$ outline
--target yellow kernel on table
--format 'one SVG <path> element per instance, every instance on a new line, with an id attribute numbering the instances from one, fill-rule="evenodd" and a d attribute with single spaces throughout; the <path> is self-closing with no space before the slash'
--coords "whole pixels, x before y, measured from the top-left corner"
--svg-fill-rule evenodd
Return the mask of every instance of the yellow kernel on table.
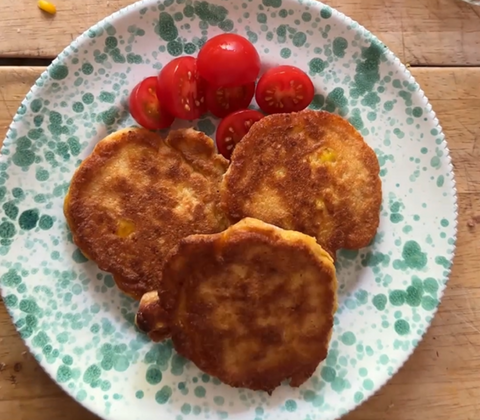
<path id="1" fill-rule="evenodd" d="M 37 4 L 39 8 L 47 13 L 52 14 L 52 15 L 56 13 L 56 9 L 55 5 L 45 0 L 39 0 Z"/>

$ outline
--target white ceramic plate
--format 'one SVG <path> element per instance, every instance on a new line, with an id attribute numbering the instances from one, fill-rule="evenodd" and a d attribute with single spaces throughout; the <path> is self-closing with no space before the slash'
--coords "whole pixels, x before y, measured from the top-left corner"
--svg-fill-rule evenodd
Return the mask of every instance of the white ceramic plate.
<path id="1" fill-rule="evenodd" d="M 369 397 L 393 375 L 415 348 L 431 321 L 447 281 L 454 251 L 456 231 L 456 195 L 451 163 L 442 131 L 425 96 L 407 70 L 389 50 L 358 24 L 319 2 L 287 0 L 237 1 L 147 0 L 130 6 L 99 23 L 73 42 L 38 80 L 18 110 L 5 141 L 0 160 L 0 203 L 3 209 L 0 224 L 0 281 L 4 301 L 18 329 L 39 362 L 74 398 L 104 418 L 120 420 L 181 419 L 336 419 Z M 204 40 L 223 31 L 237 32 L 249 38 L 260 52 L 265 68 L 279 64 L 295 64 L 309 73 L 317 91 L 312 107 L 338 113 L 353 122 L 376 152 L 380 162 L 384 196 L 379 233 L 370 247 L 359 252 L 339 252 L 338 271 L 340 304 L 328 357 L 309 381 L 297 390 L 283 385 L 272 395 L 229 388 L 174 353 L 170 342 L 154 345 L 135 329 L 133 322 L 137 304 L 120 294 L 111 277 L 86 260 L 72 242 L 62 211 L 63 199 L 74 170 L 104 135 L 133 123 L 126 107 L 126 99 L 133 86 L 146 76 L 155 74 L 173 55 L 196 54 Z M 213 136 L 216 120 L 208 117 L 195 122 L 195 126 Z"/>

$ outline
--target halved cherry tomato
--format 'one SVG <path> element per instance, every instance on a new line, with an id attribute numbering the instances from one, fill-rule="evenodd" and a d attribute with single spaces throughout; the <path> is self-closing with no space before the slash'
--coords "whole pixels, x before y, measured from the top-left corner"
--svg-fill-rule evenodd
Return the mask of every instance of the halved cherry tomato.
<path id="1" fill-rule="evenodd" d="M 310 104 L 313 99 L 314 93 L 314 86 L 308 75 L 298 68 L 293 66 L 284 65 L 273 68 L 264 73 L 258 82 L 255 97 L 260 108 L 265 112 L 270 114 L 296 112 L 303 110 Z"/>
<path id="2" fill-rule="evenodd" d="M 216 136 L 216 142 L 218 150 L 226 159 L 229 159 L 235 147 L 248 132 L 254 123 L 264 118 L 264 115 L 257 111 L 248 109 L 235 112 L 229 115 L 221 121 L 217 129 Z"/>
<path id="3" fill-rule="evenodd" d="M 145 79 L 135 86 L 129 97 L 129 109 L 132 116 L 138 124 L 145 128 L 152 130 L 167 128 L 173 123 L 174 118 L 159 101 L 156 94 L 156 90 L 157 78 L 154 76 Z"/>
<path id="4" fill-rule="evenodd" d="M 207 41 L 198 53 L 198 70 L 200 74 L 207 82 L 213 86 L 238 86 L 247 84 L 255 81 L 258 76 L 260 69 L 260 57 L 254 46 L 245 38 L 239 35 L 233 34 L 222 34 L 214 37 Z"/>
<path id="5" fill-rule="evenodd" d="M 197 70 L 197 63 L 195 58 L 188 56 L 177 58 L 171 61 L 163 67 L 158 76 L 157 83 L 157 96 L 159 99 L 175 117 L 188 120 L 196 119 L 206 112 L 205 93 L 206 84 L 204 80 L 199 77 Z"/>
<path id="6" fill-rule="evenodd" d="M 209 85 L 206 92 L 206 102 L 208 110 L 217 117 L 222 118 L 233 112 L 247 108 L 253 98 L 255 90 L 255 82 L 244 85 L 235 87 L 221 87 L 217 88 Z"/>

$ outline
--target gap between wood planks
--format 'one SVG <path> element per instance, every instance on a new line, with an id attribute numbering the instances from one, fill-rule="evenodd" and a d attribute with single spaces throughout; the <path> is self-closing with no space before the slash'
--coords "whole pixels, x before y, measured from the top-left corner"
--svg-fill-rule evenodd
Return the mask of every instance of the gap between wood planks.
<path id="1" fill-rule="evenodd" d="M 8 67 L 12 66 L 19 67 L 45 67 L 51 64 L 51 62 L 54 60 L 49 58 L 0 58 L 0 67 Z"/>
<path id="2" fill-rule="evenodd" d="M 46 67 L 52 63 L 53 59 L 49 58 L 20 58 L 0 57 L 0 67 L 16 66 L 19 67 Z M 476 65 L 462 65 L 456 64 L 448 65 L 426 64 L 412 64 L 404 63 L 410 68 L 480 68 L 480 66 Z"/>

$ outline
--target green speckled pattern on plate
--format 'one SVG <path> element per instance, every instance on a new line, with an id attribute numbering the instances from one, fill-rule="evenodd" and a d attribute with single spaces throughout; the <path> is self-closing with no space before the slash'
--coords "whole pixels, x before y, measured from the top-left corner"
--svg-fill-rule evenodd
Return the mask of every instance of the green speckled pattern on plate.
<path id="1" fill-rule="evenodd" d="M 0 281 L 4 301 L 20 333 L 41 365 L 77 400 L 104 418 L 115 420 L 266 419 L 333 420 L 346 413 L 378 390 L 399 368 L 415 348 L 430 323 L 447 282 L 455 246 L 457 205 L 452 167 L 444 137 L 427 99 L 407 70 L 383 44 L 356 23 L 322 3 L 289 0 L 237 1 L 148 0 L 128 7 L 90 29 L 68 47 L 40 77 L 20 107 L 8 133 L 0 159 Z M 282 385 L 273 395 L 230 388 L 203 373 L 172 350 L 171 343 L 153 344 L 135 329 L 133 322 L 137 304 L 117 291 L 111 276 L 102 272 L 75 248 L 62 212 L 63 200 L 74 170 L 104 135 L 133 123 L 125 101 L 132 87 L 146 76 L 155 74 L 170 58 L 184 54 L 196 54 L 207 38 L 223 31 L 237 32 L 248 37 L 261 54 L 264 69 L 279 64 L 295 64 L 309 73 L 317 90 L 311 108 L 335 112 L 347 118 L 363 135 L 376 152 L 380 163 L 384 197 L 379 231 L 372 245 L 358 252 L 342 251 L 337 261 L 340 303 L 328 357 L 310 380 L 297 390 Z M 216 120 L 207 116 L 193 124 L 211 136 L 215 132 Z"/>

